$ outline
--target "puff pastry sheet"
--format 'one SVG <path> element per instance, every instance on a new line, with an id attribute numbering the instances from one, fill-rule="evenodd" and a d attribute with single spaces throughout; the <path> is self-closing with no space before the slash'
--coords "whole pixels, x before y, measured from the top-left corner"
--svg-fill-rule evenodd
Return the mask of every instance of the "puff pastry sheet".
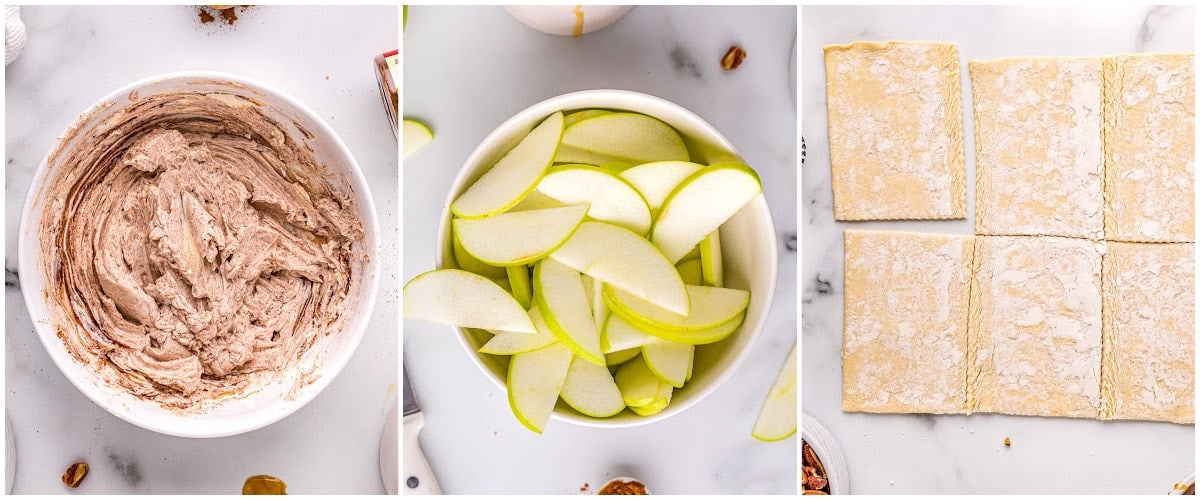
<path id="1" fill-rule="evenodd" d="M 1153 420 L 1186 423 L 1194 422 L 1194 258 L 1194 244 L 1110 243 L 1104 260 L 1105 318 L 1105 345 L 1103 389 L 1106 400 L 1104 418 L 1138 420 Z"/>
<path id="2" fill-rule="evenodd" d="M 1101 274 L 1103 243 L 1073 238 L 976 236 L 977 271 L 973 280 L 968 359 L 968 403 L 972 411 L 1028 415 L 1098 418 L 1100 414 L 1100 376 L 1102 343 Z"/>
<path id="3" fill-rule="evenodd" d="M 1108 240 L 1159 242 L 1193 242 L 1194 237 L 1194 58 L 1191 54 L 1131 55 L 1111 57 L 1104 60 L 1104 128 L 1106 205 L 1105 216 L 1105 235 Z"/>
<path id="4" fill-rule="evenodd" d="M 965 166 L 963 153 L 960 69 L 957 47 L 952 44 L 925 42 L 858 42 L 846 45 L 825 46 L 826 89 L 829 138 L 834 196 L 834 212 L 836 220 L 959 219 L 965 217 Z"/>
<path id="5" fill-rule="evenodd" d="M 1097 58 L 1019 58 L 969 62 L 973 90 L 977 153 L 976 233 L 988 235 L 1046 235 L 1103 239 L 1103 177 L 1101 60 Z"/>
<path id="6" fill-rule="evenodd" d="M 843 407 L 844 411 L 885 412 L 961 413 L 965 411 L 965 364 L 970 264 L 973 249 L 971 236 L 847 230 L 845 234 L 845 308 L 843 347 Z"/>

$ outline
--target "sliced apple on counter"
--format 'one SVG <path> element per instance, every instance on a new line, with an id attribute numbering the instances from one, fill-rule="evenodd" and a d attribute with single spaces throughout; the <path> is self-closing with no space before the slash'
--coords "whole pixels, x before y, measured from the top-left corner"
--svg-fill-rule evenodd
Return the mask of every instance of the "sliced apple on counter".
<path id="1" fill-rule="evenodd" d="M 536 191 L 567 205 L 583 204 L 588 206 L 587 216 L 594 220 L 606 222 L 621 226 L 643 235 L 648 232 L 651 220 L 650 211 L 640 193 L 627 181 L 610 171 L 595 166 L 578 164 L 571 164 L 552 167 L 537 185 Z"/>
<path id="2" fill-rule="evenodd" d="M 699 245 L 700 253 L 700 259 L 702 276 L 704 285 L 719 287 L 724 287 L 723 262 L 719 231 L 718 229 L 709 234 Z"/>
<path id="3" fill-rule="evenodd" d="M 796 349 L 794 344 L 765 400 L 758 416 L 751 434 L 757 439 L 764 441 L 779 441 L 794 435 L 798 428 L 796 411 L 797 401 L 797 391 L 796 384 L 797 378 Z"/>
<path id="4" fill-rule="evenodd" d="M 642 331 L 618 315 L 610 314 L 605 323 L 601 333 L 601 349 L 606 354 L 632 349 L 637 349 L 649 343 L 656 342 L 657 338 Z"/>
<path id="5" fill-rule="evenodd" d="M 638 415 L 647 416 L 660 412 L 668 406 L 674 389 L 671 385 L 664 382 L 650 370 L 643 358 L 639 356 L 632 359 L 620 366 L 614 378 L 626 405 Z"/>
<path id="6" fill-rule="evenodd" d="M 596 365 L 576 356 L 572 362 L 560 394 L 562 400 L 577 411 L 588 416 L 602 418 L 614 415 L 622 411 L 626 406 L 612 375 L 606 367 Z"/>
<path id="7" fill-rule="evenodd" d="M 491 266 L 481 262 L 469 254 L 463 247 L 457 236 L 452 234 L 452 250 L 454 259 L 459 269 L 486 277 L 494 281 L 503 279 L 507 280 L 507 271 L 502 267 Z"/>
<path id="8" fill-rule="evenodd" d="M 521 306 L 527 309 L 531 306 L 532 292 L 530 275 L 528 267 L 524 265 L 513 266 L 507 267 L 506 271 L 510 285 L 510 291 Z"/>
<path id="9" fill-rule="evenodd" d="M 700 259 L 682 260 L 676 267 L 680 274 L 682 281 L 687 285 L 703 285 L 703 281 L 702 264 Z"/>
<path id="10" fill-rule="evenodd" d="M 406 159 L 418 150 L 425 146 L 433 140 L 434 134 L 428 126 L 421 122 L 409 119 L 404 119 L 402 124 L 403 158 Z"/>
<path id="11" fill-rule="evenodd" d="M 613 111 L 604 109 L 584 109 L 582 110 L 574 111 L 564 114 L 564 129 L 582 120 L 599 116 L 613 113 Z"/>
<path id="12" fill-rule="evenodd" d="M 642 346 L 642 355 L 648 368 L 661 380 L 677 388 L 682 388 L 687 379 L 694 353 L 695 346 L 661 340 L 648 343 Z"/>
<path id="13" fill-rule="evenodd" d="M 620 172 L 620 176 L 631 183 L 643 197 L 651 211 L 656 213 L 669 194 L 684 180 L 705 166 L 694 163 L 683 161 L 662 161 L 641 164 Z"/>
<path id="14" fill-rule="evenodd" d="M 575 270 L 552 259 L 544 259 L 536 264 L 534 271 L 534 292 L 535 302 L 552 334 L 578 356 L 599 366 L 606 365 L 600 346 L 599 334 L 589 308 L 580 273 Z"/>
<path id="15" fill-rule="evenodd" d="M 630 230 L 608 223 L 593 221 L 584 221 L 569 240 L 550 255 L 551 260 L 556 260 L 605 283 L 608 288 L 616 288 L 678 314 L 687 314 L 689 310 L 688 296 L 677 269 L 649 241 Z"/>
<path id="16" fill-rule="evenodd" d="M 482 263 L 499 267 L 504 267 L 528 264 L 544 258 L 565 243 L 582 222 L 588 211 L 587 205 L 573 205 L 564 207 L 504 213 L 483 219 L 453 219 L 452 227 L 465 251 Z"/>
<path id="17" fill-rule="evenodd" d="M 508 397 L 511 409 L 518 420 L 528 429 L 540 434 L 554 409 L 562 389 L 573 358 L 572 350 L 558 342 L 538 350 L 514 355 L 510 359 L 507 381 Z"/>
<path id="18" fill-rule="evenodd" d="M 529 315 L 536 330 L 535 334 L 492 331 L 493 337 L 478 350 L 482 353 L 497 355 L 511 355 L 538 350 L 558 341 L 547 327 L 539 311 L 534 307 L 529 310 Z"/>
<path id="19" fill-rule="evenodd" d="M 637 113 L 614 112 L 580 120 L 564 130 L 556 161 L 567 163 L 583 163 L 595 165 L 610 162 L 620 162 L 638 164 L 655 161 L 679 160 L 690 161 L 687 148 L 679 134 L 670 126 L 658 119 Z"/>
<path id="20" fill-rule="evenodd" d="M 563 113 L 555 112 L 538 125 L 451 204 L 451 210 L 456 216 L 469 219 L 482 218 L 502 213 L 516 205 L 531 192 L 553 162 L 563 135 Z"/>
<path id="21" fill-rule="evenodd" d="M 739 211 L 747 203 L 762 192 L 760 180 L 754 170 L 741 162 L 729 162 L 709 166 L 698 171 L 680 183 L 665 200 L 651 230 L 651 240 L 673 264 L 677 262 L 708 235 Z"/>
<path id="22" fill-rule="evenodd" d="M 536 330 L 526 310 L 520 306 L 514 297 L 494 282 L 484 277 L 458 269 L 441 269 L 427 272 L 416 276 L 405 285 L 403 290 L 404 312 L 405 318 L 448 324 L 460 327 L 533 334 Z"/>
<path id="23" fill-rule="evenodd" d="M 625 291 L 609 286 L 605 287 L 604 298 L 613 313 L 621 316 L 636 325 L 643 324 L 659 329 L 682 331 L 695 331 L 712 329 L 728 322 L 745 311 L 749 303 L 750 293 L 742 290 L 703 286 L 687 285 L 686 289 L 692 309 L 692 315 L 681 315 L 665 309 Z"/>
<path id="24" fill-rule="evenodd" d="M 633 359 L 641 354 L 640 348 L 631 348 L 633 349 L 628 349 L 605 354 L 606 361 L 609 368 L 616 367 Z"/>

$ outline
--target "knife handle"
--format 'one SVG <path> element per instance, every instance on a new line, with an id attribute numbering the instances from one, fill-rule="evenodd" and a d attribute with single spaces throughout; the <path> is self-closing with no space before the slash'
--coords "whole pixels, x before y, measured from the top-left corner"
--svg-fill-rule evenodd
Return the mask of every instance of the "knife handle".
<path id="1" fill-rule="evenodd" d="M 419 435 L 424 423 L 424 419 L 421 411 L 404 417 L 402 429 L 403 437 L 403 465 L 402 488 L 405 494 L 442 494 L 441 490 L 430 466 L 420 446 Z"/>

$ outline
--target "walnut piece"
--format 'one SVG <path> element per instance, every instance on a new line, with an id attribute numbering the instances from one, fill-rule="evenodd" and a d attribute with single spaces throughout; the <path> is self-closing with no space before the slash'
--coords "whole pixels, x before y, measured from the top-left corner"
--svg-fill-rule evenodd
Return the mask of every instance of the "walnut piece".
<path id="1" fill-rule="evenodd" d="M 286 483 L 278 478 L 268 475 L 255 475 L 247 478 L 243 486 L 242 495 L 287 495 Z"/>
<path id="2" fill-rule="evenodd" d="M 78 488 L 89 471 L 89 465 L 85 462 L 79 462 L 71 464 L 62 476 L 62 482 L 70 488 Z"/>
<path id="3" fill-rule="evenodd" d="M 739 67 L 745 59 L 747 54 L 745 50 L 739 46 L 735 45 L 730 47 L 730 48 L 722 59 L 721 64 L 722 69 L 728 71 L 733 70 Z"/>

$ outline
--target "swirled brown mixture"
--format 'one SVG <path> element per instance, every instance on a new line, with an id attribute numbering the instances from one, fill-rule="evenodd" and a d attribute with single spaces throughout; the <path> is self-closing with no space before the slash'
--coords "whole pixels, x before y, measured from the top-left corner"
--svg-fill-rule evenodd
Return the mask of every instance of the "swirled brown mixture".
<path id="1" fill-rule="evenodd" d="M 250 100 L 228 94 L 180 93 L 143 97 L 95 127 L 72 146 L 51 156 L 40 241 L 47 272 L 47 300 L 58 308 L 57 332 L 74 358 L 98 371 L 105 380 L 165 406 L 186 408 L 206 399 L 241 392 L 254 376 L 281 371 L 297 360 L 318 337 L 333 330 L 345 308 L 343 302 L 351 286 L 351 250 L 364 236 L 350 197 L 332 186 L 307 149 L 290 138 Z"/>

